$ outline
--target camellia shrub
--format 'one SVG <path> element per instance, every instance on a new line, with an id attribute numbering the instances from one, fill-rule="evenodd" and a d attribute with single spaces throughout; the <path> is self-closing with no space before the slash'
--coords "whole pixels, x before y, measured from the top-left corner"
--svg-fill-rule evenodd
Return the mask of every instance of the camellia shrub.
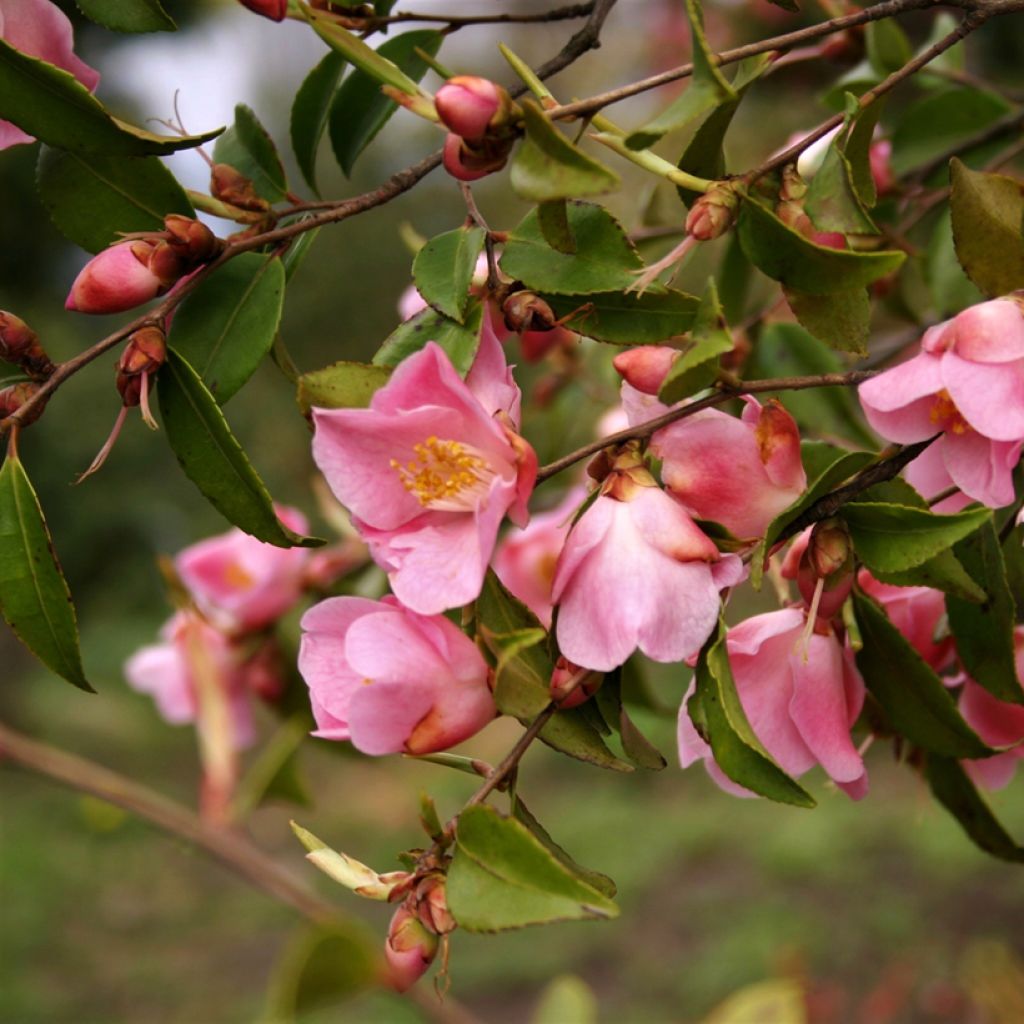
<path id="1" fill-rule="evenodd" d="M 202 845 L 311 918 L 317 928 L 304 956 L 338 959 L 338 986 L 409 988 L 447 953 L 448 935 L 617 916 L 614 881 L 575 862 L 555 824 L 536 821 L 517 786 L 517 767 L 536 740 L 602 774 L 699 763 L 728 794 L 814 808 L 803 777 L 816 766 L 868 815 L 872 758 L 893 750 L 976 844 L 995 857 L 1024 862 L 1024 846 L 999 823 L 983 793 L 1010 784 L 1024 748 L 1024 567 L 1020 457 L 1024 440 L 1024 187 L 1004 171 L 1019 151 L 1020 114 L 995 98 L 968 128 L 959 111 L 983 86 L 962 69 L 974 32 L 1021 16 L 1022 0 L 891 0 L 817 20 L 778 0 L 771 37 L 715 53 L 698 0 L 678 4 L 691 62 L 627 84 L 606 64 L 609 91 L 567 102 L 556 75 L 597 48 L 616 0 L 596 0 L 539 14 L 401 13 L 390 1 L 244 0 L 274 47 L 275 22 L 298 21 L 324 45 L 293 103 L 290 143 L 305 182 L 288 182 L 275 141 L 245 105 L 225 130 L 156 133 L 121 120 L 93 95 L 100 76 L 74 54 L 71 24 L 51 0 L 0 0 L 0 149 L 41 142 L 37 185 L 47 212 L 72 242 L 91 254 L 67 295 L 67 317 L 135 311 L 133 318 L 62 364 L 17 310 L 0 313 L 0 353 L 9 371 L 0 394 L 0 609 L 15 634 L 52 672 L 88 692 L 71 597 L 19 448 L 39 416 L 75 417 L 66 381 L 117 352 L 112 435 L 82 476 L 100 472 L 134 408 L 231 528 L 180 552 L 163 567 L 174 611 L 157 640 L 128 659 L 124 676 L 169 722 L 195 725 L 202 775 L 198 816 L 1 726 L 0 755 L 125 806 Z M 413 756 L 476 777 L 463 808 L 447 821 L 422 798 L 423 847 L 398 854 L 399 870 L 373 870 L 314 836 L 315 811 L 293 827 L 312 864 L 361 897 L 391 904 L 374 948 L 334 909 L 289 878 L 239 832 L 239 784 L 255 758 L 266 793 L 287 794 L 303 744 L 348 744 L 367 756 Z M 417 248 L 399 325 L 365 364 L 340 345 L 330 366 L 297 370 L 277 334 L 285 290 L 319 232 L 390 203 L 429 175 L 446 175 L 466 214 Z M 334 501 L 332 538 L 313 537 L 304 512 L 277 504 L 233 434 L 223 408 L 271 354 L 297 391 L 293 444 L 306 444 Z M 819 124 L 747 168 L 729 158 L 731 121 L 749 93 L 785 100 L 783 68 L 815 61 L 831 75 Z M 362 194 L 321 199 L 314 168 L 326 127 L 340 108 L 348 130 L 330 133 L 334 155 L 347 174 L 389 118 L 422 118 L 437 129 L 437 148 Z M 615 380 L 621 404 L 588 410 L 598 435 L 542 465 L 529 417 L 572 383 Z M 485 77 L 447 69 L 443 43 L 453 31 L 518 20 L 566 41 L 538 68 L 502 45 Z M 644 661 L 669 664 L 678 677 L 678 750 L 658 751 L 632 720 Z M 159 0 L 80 0 L 84 15 L 117 32 L 174 32 Z M 623 161 L 635 165 L 662 199 L 645 224 L 622 224 L 603 203 L 620 189 Z M 485 177 L 530 205 L 518 223 L 492 224 L 478 208 L 472 184 Z M 496 765 L 473 757 L 473 738 L 500 715 L 520 722 L 522 736 Z M 203 146 L 211 169 L 208 191 L 184 190 L 160 157 Z M 612 121 L 616 103 L 673 81 L 684 85 L 644 124 Z M 742 590 L 776 592 L 777 608 L 745 618 L 731 607 Z M 672 286 L 678 269 L 700 257 L 712 271 L 697 295 Z M 263 736 L 253 709 L 261 701 L 281 714 L 281 729 Z M 648 263 L 638 243 L 664 238 L 669 251 Z M 524 392 L 515 362 L 543 370 Z M 301 974 L 277 1013 L 302 1002 Z"/>

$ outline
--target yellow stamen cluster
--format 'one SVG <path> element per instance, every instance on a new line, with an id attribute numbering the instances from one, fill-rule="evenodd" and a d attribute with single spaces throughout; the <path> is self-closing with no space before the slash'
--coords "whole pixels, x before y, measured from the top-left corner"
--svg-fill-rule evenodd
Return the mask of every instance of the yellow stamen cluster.
<path id="1" fill-rule="evenodd" d="M 248 571 L 236 562 L 229 562 L 226 566 L 223 574 L 225 582 L 236 589 L 247 590 L 253 587 L 255 580 Z"/>
<path id="2" fill-rule="evenodd" d="M 415 445 L 413 449 L 417 457 L 404 465 L 396 459 L 390 460 L 390 465 L 398 474 L 404 487 L 425 507 L 456 500 L 466 491 L 485 481 L 487 462 L 458 441 L 440 439 L 431 435 L 423 443 Z"/>
<path id="3" fill-rule="evenodd" d="M 930 412 L 930 420 L 944 430 L 958 435 L 967 432 L 969 426 L 957 408 L 947 389 L 943 389 L 935 395 L 934 403 Z"/>

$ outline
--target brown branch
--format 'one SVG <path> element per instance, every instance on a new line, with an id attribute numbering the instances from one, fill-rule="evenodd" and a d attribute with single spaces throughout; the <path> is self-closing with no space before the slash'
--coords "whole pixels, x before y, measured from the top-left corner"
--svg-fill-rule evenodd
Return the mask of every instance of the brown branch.
<path id="1" fill-rule="evenodd" d="M 600 34 L 606 19 L 618 0 L 595 0 L 590 16 L 582 28 L 571 37 L 559 53 L 540 67 L 536 73 L 541 80 L 550 77 L 565 69 L 589 51 L 600 47 Z"/>
<path id="2" fill-rule="evenodd" d="M 367 15 L 365 19 L 367 29 L 372 30 L 385 25 L 408 22 L 423 22 L 444 23 L 454 28 L 477 25 L 517 23 L 542 23 L 583 18 L 590 15 L 594 7 L 594 1 L 575 4 L 538 13 L 511 13 L 484 15 L 454 15 L 399 11 L 384 16 Z M 356 19 L 350 15 L 351 21 Z"/>
<path id="3" fill-rule="evenodd" d="M 742 382 L 736 386 L 719 384 L 717 393 L 686 405 L 677 407 L 660 416 L 639 425 L 622 430 L 584 446 L 540 468 L 537 474 L 538 484 L 580 461 L 610 446 L 630 440 L 647 438 L 663 427 L 708 408 L 723 404 L 742 395 L 820 387 L 857 385 L 876 375 L 875 371 L 860 370 L 847 372 Z"/>

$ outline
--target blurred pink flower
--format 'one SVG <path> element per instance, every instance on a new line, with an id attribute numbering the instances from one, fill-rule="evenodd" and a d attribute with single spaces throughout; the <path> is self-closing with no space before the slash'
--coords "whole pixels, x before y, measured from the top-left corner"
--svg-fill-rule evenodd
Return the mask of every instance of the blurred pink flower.
<path id="1" fill-rule="evenodd" d="M 923 352 L 861 385 L 858 393 L 870 425 L 886 439 L 904 444 L 923 440 L 941 431 L 941 436 L 931 447 L 935 451 L 927 463 L 929 485 L 940 484 L 938 458 L 948 480 L 971 498 L 991 507 L 1003 507 L 1014 500 L 1012 473 L 1024 445 L 1024 316 L 1016 300 L 998 299 L 974 305 L 952 319 L 929 329 L 921 340 Z"/>
<path id="2" fill-rule="evenodd" d="M 425 615 L 466 604 L 478 596 L 496 541 L 499 526 L 506 513 L 520 526 L 528 520 L 527 503 L 536 476 L 536 453 L 518 434 L 520 393 L 512 378 L 497 338 L 485 326 L 478 356 L 463 382 L 443 349 L 433 342 L 401 363 L 385 387 L 376 392 L 369 409 L 314 409 L 313 456 L 336 496 L 352 512 L 354 524 L 369 546 L 374 560 L 387 571 L 393 591 L 406 606 Z"/>
<path id="3" fill-rule="evenodd" d="M 729 630 L 726 644 L 739 698 L 753 732 L 780 767 L 793 777 L 802 775 L 817 763 L 851 797 L 858 800 L 867 793 L 867 778 L 863 760 L 851 741 L 850 731 L 863 705 L 865 688 L 851 655 L 831 630 L 805 637 L 806 615 L 799 609 L 789 608 L 752 617 Z M 750 792 L 730 780 L 714 762 L 710 746 L 697 733 L 686 709 L 688 695 L 680 710 L 678 726 L 679 757 L 683 768 L 703 758 L 710 775 L 722 788 L 735 795 L 750 796 Z"/>
<path id="4" fill-rule="evenodd" d="M 422 616 L 402 606 L 392 596 L 379 601 L 355 597 L 337 597 L 317 604 L 303 616 L 299 668 L 309 687 L 312 707 L 318 728 L 314 735 L 337 740 L 349 740 L 365 754 L 380 755 L 402 751 L 420 754 L 447 749 L 479 731 L 495 717 L 496 711 L 489 687 L 489 670 L 477 646 L 443 615 Z"/>
<path id="5" fill-rule="evenodd" d="M 310 551 L 304 548 L 283 548 L 262 542 L 237 528 L 183 549 L 174 560 L 177 573 L 205 616 L 227 631 L 257 630 L 268 626 L 287 612 L 301 598 Z M 308 522 L 301 512 L 294 509 L 278 507 L 276 511 L 280 520 L 294 532 L 308 533 Z"/>
<path id="6" fill-rule="evenodd" d="M 69 19 L 57 5 L 49 0 L 0 0 L 0 40 L 23 53 L 50 63 L 73 75 L 91 92 L 97 88 L 100 75 L 78 58 L 73 51 L 73 28 Z M 19 144 L 30 143 L 35 139 L 9 122 L 0 120 L 0 150 Z"/>

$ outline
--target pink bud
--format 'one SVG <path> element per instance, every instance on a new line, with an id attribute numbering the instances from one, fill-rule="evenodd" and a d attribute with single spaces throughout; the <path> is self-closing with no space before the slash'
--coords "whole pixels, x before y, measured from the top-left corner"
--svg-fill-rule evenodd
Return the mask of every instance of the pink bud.
<path id="1" fill-rule="evenodd" d="M 871 143 L 869 150 L 869 162 L 870 170 L 878 196 L 883 196 L 893 189 L 895 180 L 890 161 L 892 150 L 892 143 L 888 140 L 878 140 Z"/>
<path id="2" fill-rule="evenodd" d="M 808 607 L 812 606 L 819 581 L 823 581 L 817 607 L 817 618 L 826 622 L 838 613 L 852 589 L 854 564 L 852 543 L 843 521 L 834 518 L 821 521 L 795 540 L 783 563 L 782 577 L 796 580 L 801 596 Z"/>
<path id="3" fill-rule="evenodd" d="M 242 5 L 257 14 L 277 22 L 281 21 L 286 17 L 288 6 L 288 0 L 239 0 Z"/>
<path id="4" fill-rule="evenodd" d="M 494 143 L 488 139 L 477 145 L 453 133 L 446 137 L 443 150 L 443 165 L 450 175 L 461 181 L 473 181 L 499 170 L 505 165 L 512 143 L 512 139 Z"/>
<path id="5" fill-rule="evenodd" d="M 148 258 L 154 248 L 150 243 L 129 241 L 116 244 L 102 251 L 90 260 L 75 279 L 65 305 L 68 310 L 93 314 L 107 314 L 125 311 L 149 301 L 162 293 L 165 287 L 148 266 Z"/>
<path id="6" fill-rule="evenodd" d="M 475 76 L 455 76 L 447 81 L 438 91 L 435 97 L 435 107 L 442 122 L 455 134 L 470 140 L 479 140 L 486 134 L 493 118 L 507 106 L 507 95 L 506 91 L 490 80 Z"/>
<path id="7" fill-rule="evenodd" d="M 390 969 L 390 983 L 399 992 L 405 992 L 426 972 L 436 955 L 439 944 L 438 936 L 430 932 L 412 912 L 403 905 L 397 909 L 391 921 L 385 946 L 385 956 Z"/>
<path id="8" fill-rule="evenodd" d="M 689 212 L 685 224 L 687 234 L 700 241 L 708 241 L 719 237 L 729 229 L 734 221 L 738 202 L 738 197 L 734 187 L 728 184 L 714 186 L 697 200 Z"/>
<path id="9" fill-rule="evenodd" d="M 680 354 L 678 350 L 665 346 L 643 345 L 623 351 L 614 357 L 613 366 L 629 385 L 644 394 L 657 395 L 669 371 Z"/>
<path id="10" fill-rule="evenodd" d="M 603 674 L 581 668 L 560 655 L 555 665 L 550 682 L 550 693 L 552 701 L 560 701 L 561 709 L 570 709 L 583 703 L 595 693 L 603 681 Z"/>

